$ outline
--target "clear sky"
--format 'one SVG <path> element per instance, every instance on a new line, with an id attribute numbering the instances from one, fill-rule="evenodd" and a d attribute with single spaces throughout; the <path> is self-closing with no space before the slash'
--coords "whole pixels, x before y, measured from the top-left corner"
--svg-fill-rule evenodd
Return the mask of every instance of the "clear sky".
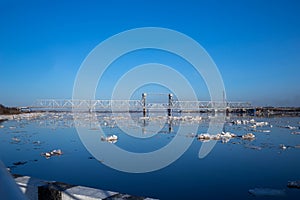
<path id="1" fill-rule="evenodd" d="M 115 34 L 129 29 L 141 27 L 165 27 L 181 32 L 191 37 L 202 45 L 214 60 L 219 69 L 224 81 L 228 100 L 236 100 L 251 101 L 254 105 L 295 106 L 300 106 L 300 86 L 299 82 L 300 68 L 300 1 L 276 0 L 272 1 L 254 0 L 245 1 L 241 0 L 231 1 L 172 0 L 168 1 L 158 0 L 144 1 L 140 0 L 82 1 L 61 0 L 13 1 L 5 0 L 0 2 L 0 103 L 10 106 L 19 105 L 31 105 L 36 99 L 47 98 L 71 98 L 74 80 L 81 64 L 90 51 L 102 41 Z M 97 98 L 109 98 L 109 86 L 113 85 L 113 79 L 123 71 L 115 64 L 104 80 L 104 87 L 98 91 Z M 207 99 L 207 90 L 199 86 L 197 93 L 199 98 Z M 135 56 L 139 56 L 139 60 L 148 61 L 145 52 L 136 52 Z M 159 53 L 154 53 L 151 61 L 160 60 Z M 163 53 L 163 61 L 168 62 L 168 53 Z M 130 54 L 125 62 L 130 68 Z M 189 70 L 182 72 L 188 74 L 194 74 Z M 120 58 L 119 65 L 125 65 Z M 169 62 L 178 63 L 182 61 L 174 62 L 175 58 Z"/>

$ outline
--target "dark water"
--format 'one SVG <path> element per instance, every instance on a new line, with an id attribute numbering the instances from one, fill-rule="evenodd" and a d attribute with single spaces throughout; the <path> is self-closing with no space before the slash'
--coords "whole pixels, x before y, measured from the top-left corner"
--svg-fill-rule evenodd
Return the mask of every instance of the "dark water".
<path id="1" fill-rule="evenodd" d="M 255 134 L 256 139 L 252 141 L 235 138 L 226 143 L 218 142 L 210 153 L 204 159 L 199 159 L 198 155 L 202 142 L 195 138 L 192 144 L 180 158 L 170 165 L 157 171 L 137 174 L 117 171 L 108 167 L 96 159 L 86 150 L 77 133 L 71 117 L 67 114 L 44 114 L 35 119 L 10 120 L 2 123 L 4 127 L 0 128 L 0 158 L 6 166 L 11 168 L 12 173 L 26 175 L 47 180 L 52 180 L 93 187 L 135 195 L 151 197 L 162 199 L 300 199 L 300 190 L 286 188 L 289 180 L 300 180 L 300 135 L 295 133 L 299 132 L 300 118 L 293 117 L 271 118 L 254 118 L 258 122 L 262 121 L 270 123 L 268 125 L 254 129 L 251 124 L 241 125 L 234 125 L 228 122 L 238 119 L 254 119 L 250 117 L 238 117 L 226 118 L 225 130 L 240 135 L 251 132 Z M 115 144 L 124 149 L 137 152 L 149 152 L 160 148 L 167 144 L 173 139 L 180 124 L 182 124 L 186 134 L 180 137 L 190 137 L 189 122 L 173 122 L 172 126 L 165 124 L 165 119 L 158 119 L 158 125 L 163 127 L 158 133 L 149 139 L 134 139 L 123 132 L 108 118 L 103 114 L 98 116 L 105 132 L 117 135 L 119 140 Z M 249 189 L 262 188 L 283 189 L 286 195 L 277 197 L 257 197 L 248 193 Z M 47 159 L 40 154 L 54 149 L 61 149 L 64 154 Z M 203 120 L 194 122 L 199 124 L 198 134 L 207 132 L 209 117 Z M 97 126 L 87 117 L 84 124 L 90 127 L 91 131 L 99 135 L 99 141 L 101 137 Z M 13 165 L 17 162 L 27 162 L 22 165 Z M 286 149 L 279 148 L 281 144 L 285 145 Z M 296 129 L 288 129 L 287 125 L 292 126 Z M 152 132 L 151 127 L 145 132 Z"/>

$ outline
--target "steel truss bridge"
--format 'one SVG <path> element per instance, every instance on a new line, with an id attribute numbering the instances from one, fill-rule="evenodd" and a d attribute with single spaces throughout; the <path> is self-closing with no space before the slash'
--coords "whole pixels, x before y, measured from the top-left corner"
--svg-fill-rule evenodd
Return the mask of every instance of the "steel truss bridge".
<path id="1" fill-rule="evenodd" d="M 145 110 L 150 111 L 161 111 L 169 109 L 173 111 L 196 111 L 221 110 L 230 109 L 228 110 L 241 109 L 254 109 L 250 102 L 230 102 L 224 101 L 220 102 L 208 101 L 180 101 L 169 99 L 169 102 L 163 103 L 154 103 L 148 102 L 144 99 L 138 100 L 94 100 L 60 99 L 39 99 L 32 105 L 26 108 L 33 109 L 58 110 L 65 109 L 71 109 L 81 111 L 141 111 Z"/>

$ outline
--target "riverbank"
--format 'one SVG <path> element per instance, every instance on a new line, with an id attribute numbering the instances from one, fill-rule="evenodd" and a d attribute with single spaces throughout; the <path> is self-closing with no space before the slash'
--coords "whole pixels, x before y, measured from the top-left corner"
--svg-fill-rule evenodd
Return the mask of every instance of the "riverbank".
<path id="1" fill-rule="evenodd" d="M 256 116 L 300 116 L 300 107 L 258 107 L 254 110 L 256 110 Z"/>
<path id="2" fill-rule="evenodd" d="M 226 113 L 227 116 L 232 115 L 245 115 L 261 117 L 274 117 L 279 116 L 277 117 L 288 116 L 300 116 L 300 107 L 253 107 L 251 108 L 228 108 L 224 110 L 205 109 L 195 110 L 172 110 L 171 113 L 197 113 L 203 114 L 208 113 Z M 9 120 L 13 115 L 25 114 L 44 113 L 71 113 L 73 110 L 57 110 L 53 109 L 53 110 L 49 109 L 43 110 L 35 110 L 13 107 L 6 107 L 0 104 L 0 115 L 2 115 L 2 118 L 0 116 L 0 124 L 3 119 L 4 120 L 3 116 L 6 115 Z M 112 111 L 108 110 L 95 110 L 94 113 L 112 113 Z M 164 111 L 162 110 L 158 111 L 156 110 L 152 110 L 148 112 L 159 113 Z M 131 113 L 142 113 L 142 111 L 128 111 Z M 122 113 L 125 111 L 113 111 L 116 113 Z M 82 111 L 82 113 L 90 113 L 87 111 Z M 174 114 L 170 114 L 171 117 Z"/>
<path id="3" fill-rule="evenodd" d="M 5 107 L 4 105 L 0 104 L 0 115 L 3 114 L 1 115 L 5 114 L 3 115 L 14 114 L 20 114 L 21 112 L 18 108 L 14 107 Z"/>

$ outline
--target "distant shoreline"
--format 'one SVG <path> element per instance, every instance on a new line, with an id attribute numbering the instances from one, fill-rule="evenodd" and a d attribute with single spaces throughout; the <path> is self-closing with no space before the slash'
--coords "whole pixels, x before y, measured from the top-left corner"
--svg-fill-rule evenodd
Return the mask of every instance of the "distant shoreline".
<path id="1" fill-rule="evenodd" d="M 273 107 L 267 106 L 269 107 L 254 107 L 251 109 L 246 110 L 240 109 L 228 109 L 227 108 L 226 113 L 244 114 L 246 113 L 247 114 L 251 113 L 256 116 L 300 116 L 300 107 Z M 56 110 L 35 110 L 27 111 L 29 110 L 24 111 L 21 109 L 17 107 L 7 107 L 1 104 L 0 105 L 0 115 L 12 115 L 24 113 L 45 112 L 70 112 L 72 111 Z M 202 110 L 201 111 L 195 110 L 196 111 L 189 110 L 185 111 L 183 110 L 179 112 L 186 113 L 209 113 L 212 111 L 208 111 Z M 111 113 L 111 111 L 94 111 L 97 113 Z M 142 111 L 128 111 L 131 113 L 135 113 L 140 112 Z M 248 111 L 251 110 L 251 112 Z M 122 111 L 119 112 L 122 113 Z"/>
<path id="2" fill-rule="evenodd" d="M 0 115 L 3 114 L 1 115 L 14 114 L 19 114 L 22 112 L 16 107 L 6 107 L 1 104 L 0 105 Z"/>

